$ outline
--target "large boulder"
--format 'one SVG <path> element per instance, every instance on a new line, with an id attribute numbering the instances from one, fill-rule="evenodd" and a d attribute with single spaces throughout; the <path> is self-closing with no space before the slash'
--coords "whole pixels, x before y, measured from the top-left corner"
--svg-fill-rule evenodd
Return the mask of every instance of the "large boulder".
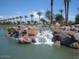
<path id="1" fill-rule="evenodd" d="M 25 44 L 30 43 L 31 43 L 31 39 L 27 36 L 22 36 L 24 37 L 19 37 L 19 43 Z"/>

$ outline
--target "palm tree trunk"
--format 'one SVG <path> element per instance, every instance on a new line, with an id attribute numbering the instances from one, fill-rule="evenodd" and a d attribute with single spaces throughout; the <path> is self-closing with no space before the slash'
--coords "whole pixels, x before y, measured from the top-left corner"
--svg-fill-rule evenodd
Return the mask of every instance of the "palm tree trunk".
<path id="1" fill-rule="evenodd" d="M 26 16 L 25 18 L 25 24 L 26 22 Z"/>
<path id="2" fill-rule="evenodd" d="M 67 0 L 67 23 L 68 25 L 68 20 L 69 16 L 68 18 L 69 14 L 69 0 Z"/>
<path id="3" fill-rule="evenodd" d="M 40 15 L 39 17 L 39 25 L 40 23 Z"/>
<path id="4" fill-rule="evenodd" d="M 22 21 L 21 22 L 22 19 L 20 17 L 20 25 Z"/>
<path id="5" fill-rule="evenodd" d="M 67 24 L 67 0 L 64 0 L 64 4 L 65 10 L 65 16 L 66 26 Z"/>
<path id="6" fill-rule="evenodd" d="M 17 20 L 15 17 L 15 22 L 16 24 Z"/>
<path id="7" fill-rule="evenodd" d="M 33 20 L 33 17 L 31 17 L 31 20 Z"/>
<path id="8" fill-rule="evenodd" d="M 53 0 L 51 0 L 51 20 L 50 24 L 53 24 L 53 14 L 52 16 L 53 12 Z"/>

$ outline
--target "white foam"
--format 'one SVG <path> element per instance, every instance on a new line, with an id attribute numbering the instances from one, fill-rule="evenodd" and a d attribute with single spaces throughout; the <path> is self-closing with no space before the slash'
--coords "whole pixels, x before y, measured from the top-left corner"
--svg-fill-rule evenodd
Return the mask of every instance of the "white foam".
<path id="1" fill-rule="evenodd" d="M 38 33 L 35 40 L 36 40 L 36 43 L 33 44 L 37 45 L 42 44 L 46 44 L 51 45 L 55 43 L 53 41 L 52 43 L 53 34 L 52 36 L 52 31 L 48 30 L 44 30 L 46 31 L 42 31 L 41 33 Z"/>

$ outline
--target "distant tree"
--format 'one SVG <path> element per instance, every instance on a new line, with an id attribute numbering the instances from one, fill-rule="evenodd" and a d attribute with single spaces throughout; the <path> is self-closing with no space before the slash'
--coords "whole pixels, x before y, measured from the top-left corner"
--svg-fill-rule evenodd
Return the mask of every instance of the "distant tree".
<path id="1" fill-rule="evenodd" d="M 55 18 L 56 22 L 60 22 L 59 23 L 63 22 L 64 18 L 61 14 L 57 14 Z"/>
<path id="2" fill-rule="evenodd" d="M 38 24 L 38 22 L 36 21 L 34 21 L 34 24 Z"/>
<path id="3" fill-rule="evenodd" d="M 8 17 L 7 22 L 9 22 L 9 18 Z"/>
<path id="4" fill-rule="evenodd" d="M 25 14 L 24 18 L 25 17 L 25 23 L 27 19 L 26 18 L 28 18 Z"/>
<path id="5" fill-rule="evenodd" d="M 74 23 L 73 21 L 69 21 L 68 23 L 70 26 L 75 24 Z"/>
<path id="6" fill-rule="evenodd" d="M 20 23 L 20 21 L 17 21 L 18 26 Z"/>
<path id="7" fill-rule="evenodd" d="M 10 25 L 11 24 L 13 23 L 11 22 L 12 20 L 12 18 L 9 18 Z"/>
<path id="8" fill-rule="evenodd" d="M 33 20 L 34 15 L 32 14 L 30 14 L 31 20 Z"/>
<path id="9" fill-rule="evenodd" d="M 40 21 L 44 24 L 46 21 L 44 18 L 41 18 Z"/>
<path id="10" fill-rule="evenodd" d="M 28 26 L 30 23 L 30 21 L 27 21 Z"/>
<path id="11" fill-rule="evenodd" d="M 50 20 L 51 23 L 51 11 L 46 11 L 45 15 L 48 20 Z"/>
<path id="12" fill-rule="evenodd" d="M 39 17 L 39 24 L 40 22 L 40 18 L 42 14 L 42 12 L 38 12 L 37 14 Z"/>
<path id="13" fill-rule="evenodd" d="M 18 24 L 18 21 L 19 17 L 17 17 L 19 16 L 15 17 Z"/>
<path id="14" fill-rule="evenodd" d="M 21 24 L 23 16 L 19 16 L 20 20 L 20 24 Z"/>
<path id="15" fill-rule="evenodd" d="M 61 14 L 62 16 L 63 12 L 63 9 L 60 9 L 59 11 Z"/>
<path id="16" fill-rule="evenodd" d="M 77 14 L 75 18 L 75 23 L 78 24 L 79 24 L 79 14 Z"/>
<path id="17" fill-rule="evenodd" d="M 31 20 L 31 23 L 34 23 L 34 20 Z"/>
<path id="18" fill-rule="evenodd" d="M 7 22 L 10 22 L 11 19 L 9 18 L 8 17 Z"/>
<path id="19" fill-rule="evenodd" d="M 15 24 L 15 22 L 16 18 L 14 17 L 11 19 L 13 20 L 13 24 Z"/>

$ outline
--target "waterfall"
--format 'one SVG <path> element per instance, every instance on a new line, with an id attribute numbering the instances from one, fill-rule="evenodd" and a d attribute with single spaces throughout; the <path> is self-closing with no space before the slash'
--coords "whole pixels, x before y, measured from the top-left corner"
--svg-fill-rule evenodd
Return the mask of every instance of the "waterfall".
<path id="1" fill-rule="evenodd" d="M 39 44 L 48 44 L 52 45 L 53 44 L 52 39 L 53 38 L 52 31 L 48 30 L 44 30 L 46 31 L 39 32 L 37 35 L 35 41 L 36 39 L 36 43 L 33 43 L 38 45 Z"/>

